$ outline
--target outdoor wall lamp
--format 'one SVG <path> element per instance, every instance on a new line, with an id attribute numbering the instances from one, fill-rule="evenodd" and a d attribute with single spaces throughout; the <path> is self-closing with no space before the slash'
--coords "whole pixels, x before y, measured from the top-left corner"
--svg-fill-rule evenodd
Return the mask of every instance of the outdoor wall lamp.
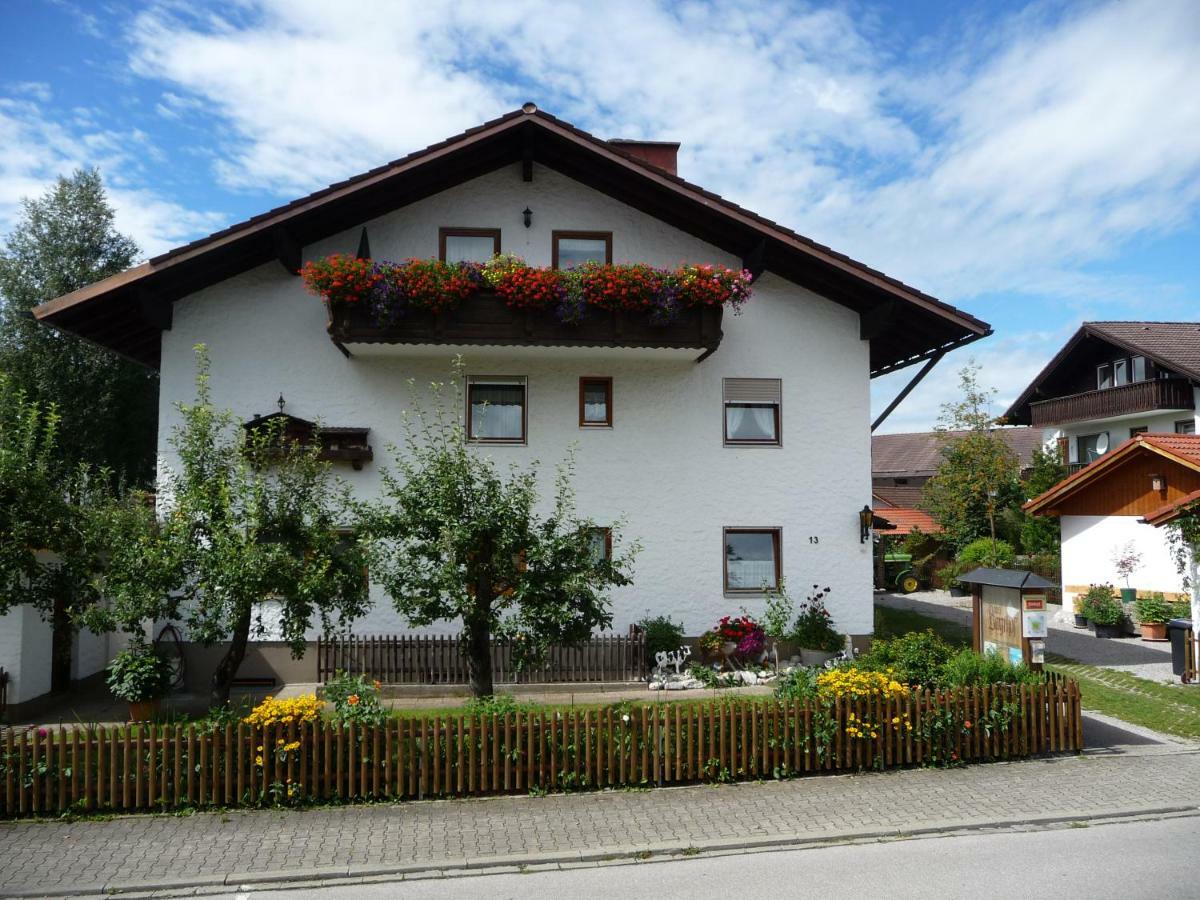
<path id="1" fill-rule="evenodd" d="M 1164 474 L 1152 474 L 1150 477 L 1152 490 L 1159 493 L 1164 493 L 1167 487 L 1166 478 Z"/>
<path id="2" fill-rule="evenodd" d="M 860 543 L 865 543 L 870 540 L 873 517 L 873 511 L 869 505 L 866 505 L 858 512 L 860 528 Z"/>
<path id="3" fill-rule="evenodd" d="M 532 210 L 527 206 L 522 212 L 524 224 L 525 228 L 530 228 L 532 220 Z"/>

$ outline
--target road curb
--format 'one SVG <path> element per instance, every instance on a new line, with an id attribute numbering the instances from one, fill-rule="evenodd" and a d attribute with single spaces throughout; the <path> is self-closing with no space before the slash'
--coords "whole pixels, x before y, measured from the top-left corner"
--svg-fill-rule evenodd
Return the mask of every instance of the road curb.
<path id="1" fill-rule="evenodd" d="M 1122 808 L 1074 816 L 1062 815 L 996 820 L 949 820 L 919 827 L 836 831 L 817 834 L 783 834 L 757 837 L 663 842 L 649 845 L 447 859 L 424 863 L 351 865 L 200 876 L 148 881 L 80 885 L 67 889 L 28 889 L 5 892 L 5 897 L 74 897 L 112 895 L 134 898 L 176 891 L 206 894 L 234 891 L 263 891 L 416 879 L 460 877 L 596 865 L 617 865 L 682 859 L 696 856 L 792 849 L 814 849 L 835 845 L 924 838 L 1013 829 L 1030 830 L 1080 823 L 1098 824 L 1169 817 L 1200 815 L 1200 806 L 1193 804 L 1163 807 Z"/>

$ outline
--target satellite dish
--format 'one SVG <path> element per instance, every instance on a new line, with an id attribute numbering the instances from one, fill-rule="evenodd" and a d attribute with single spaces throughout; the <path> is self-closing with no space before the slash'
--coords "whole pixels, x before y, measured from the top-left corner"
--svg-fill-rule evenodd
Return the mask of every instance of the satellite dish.
<path id="1" fill-rule="evenodd" d="M 1108 433 L 1102 433 L 1097 437 L 1096 448 L 1098 454 L 1101 455 L 1105 454 L 1109 449 L 1109 438 Z"/>

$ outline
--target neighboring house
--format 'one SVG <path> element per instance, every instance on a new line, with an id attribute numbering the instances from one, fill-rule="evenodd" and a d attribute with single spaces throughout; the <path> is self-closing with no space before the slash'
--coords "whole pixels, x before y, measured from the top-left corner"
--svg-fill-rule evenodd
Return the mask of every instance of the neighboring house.
<path id="1" fill-rule="evenodd" d="M 685 181 L 675 174 L 676 144 L 601 140 L 530 105 L 409 156 L 218 232 L 38 308 L 36 318 L 110 348 L 161 372 L 159 443 L 162 467 L 174 464 L 168 438 L 180 419 L 174 404 L 194 397 L 195 343 L 210 348 L 212 398 L 248 423 L 273 410 L 281 394 L 294 429 L 319 421 L 338 430 L 328 455 L 360 498 L 378 495 L 385 447 L 402 441 L 401 415 L 411 407 L 410 378 L 419 386 L 448 378 L 451 357 L 462 353 L 467 367 L 466 405 L 479 449 L 507 465 L 540 460 L 548 470 L 575 444 L 578 512 L 603 523 L 624 519 L 624 539 L 642 543 L 632 586 L 614 593 L 615 628 L 622 630 L 648 613 L 672 615 L 693 635 L 741 607 L 760 612 L 762 582 L 831 585 L 830 605 L 839 629 L 859 637 L 872 632 L 871 545 L 860 540 L 859 512 L 871 497 L 869 380 L 990 334 L 988 324 Z M 739 316 L 706 309 L 691 333 L 665 332 L 619 318 L 550 329 L 490 301 L 442 318 L 428 331 L 408 320 L 359 330 L 330 322 L 320 299 L 307 294 L 296 272 L 305 261 L 366 247 L 377 258 L 435 257 L 486 260 L 496 251 L 518 254 L 532 264 L 568 266 L 584 260 L 676 265 L 683 261 L 745 268 L 755 276 L 754 294 Z M 374 611 L 353 626 L 360 634 L 408 631 L 376 587 Z"/>
<path id="2" fill-rule="evenodd" d="M 1086 322 L 1024 391 L 1006 413 L 1006 421 L 1040 429 L 1046 446 L 1058 446 L 1064 460 L 1075 470 L 1098 459 L 1139 433 L 1196 434 L 1200 401 L 1200 322 Z"/>
<path id="3" fill-rule="evenodd" d="M 1200 489 L 1200 435 L 1139 433 L 1027 503 L 1025 509 L 1033 514 L 1058 516 L 1061 525 L 1062 579 L 1064 606 L 1094 583 L 1110 583 L 1120 588 L 1125 586 L 1114 567 L 1114 557 L 1129 544 L 1141 555 L 1140 566 L 1133 574 L 1128 585 L 1142 591 L 1161 591 L 1170 599 L 1183 599 L 1182 579 L 1162 529 L 1146 527 L 1145 521 L 1166 521 L 1169 511 L 1197 496 Z"/>

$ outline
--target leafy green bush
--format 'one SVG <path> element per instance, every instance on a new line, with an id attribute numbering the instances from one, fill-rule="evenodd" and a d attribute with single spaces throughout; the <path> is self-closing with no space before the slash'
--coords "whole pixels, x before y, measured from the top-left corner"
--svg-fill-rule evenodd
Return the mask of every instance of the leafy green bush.
<path id="1" fill-rule="evenodd" d="M 698 681 L 706 688 L 725 688 L 742 686 L 743 682 L 738 674 L 733 672 L 722 672 L 704 665 L 694 664 L 689 669 L 690 676 Z"/>
<path id="2" fill-rule="evenodd" d="M 1172 606 L 1165 599 L 1161 592 L 1156 592 L 1145 598 L 1138 598 L 1135 603 L 1135 615 L 1138 622 L 1150 624 L 1164 624 L 1172 618 Z"/>
<path id="3" fill-rule="evenodd" d="M 1177 600 L 1169 603 L 1172 618 L 1191 619 L 1191 608 L 1190 601 L 1186 600 Z"/>
<path id="4" fill-rule="evenodd" d="M 388 711 L 381 702 L 381 684 L 363 675 L 351 676 L 344 672 L 338 672 L 335 677 L 326 683 L 323 693 L 324 699 L 334 704 L 336 718 L 344 722 L 354 722 L 358 724 L 377 725 L 388 719 Z"/>
<path id="5" fill-rule="evenodd" d="M 836 652 L 844 647 L 844 639 L 832 625 L 832 618 L 824 602 L 831 589 L 827 587 L 823 589 L 813 584 L 813 591 L 801 606 L 800 611 L 790 636 L 801 648 L 826 652 Z"/>
<path id="6" fill-rule="evenodd" d="M 957 555 L 955 561 L 959 569 L 958 575 L 979 567 L 1004 568 L 1011 567 L 1015 559 L 1015 550 L 1009 542 L 998 539 L 994 541 L 989 538 L 979 538 L 964 546 Z"/>
<path id="7" fill-rule="evenodd" d="M 472 698 L 465 706 L 468 715 L 482 716 L 493 715 L 501 716 L 526 711 L 532 708 L 532 704 L 518 701 L 512 694 L 501 694 Z"/>
<path id="8" fill-rule="evenodd" d="M 1092 585 L 1085 596 L 1083 604 L 1084 615 L 1094 624 L 1104 626 L 1116 625 L 1121 619 L 1123 615 L 1123 608 L 1116 596 L 1111 585 Z"/>
<path id="9" fill-rule="evenodd" d="M 890 639 L 876 640 L 869 651 L 855 660 L 855 667 L 882 671 L 892 668 L 897 679 L 915 685 L 926 685 L 936 683 L 942 667 L 955 653 L 951 645 L 929 628 L 921 632 L 913 632 Z"/>
<path id="10" fill-rule="evenodd" d="M 683 643 L 684 631 L 682 624 L 675 623 L 667 615 L 644 619 L 638 623 L 645 635 L 645 646 L 647 661 L 653 666 L 658 652 L 669 652 L 679 650 Z"/>
<path id="11" fill-rule="evenodd" d="M 805 667 L 799 667 L 779 679 L 776 683 L 774 693 L 777 699 L 792 701 L 804 701 L 815 699 L 817 695 L 817 678 L 819 673 L 817 669 Z"/>
<path id="12" fill-rule="evenodd" d="M 1042 674 L 1032 671 L 1025 663 L 1013 664 L 998 653 L 980 654 L 970 649 L 964 649 L 943 663 L 937 684 L 943 687 L 966 687 L 1000 684 L 1040 683 L 1043 679 Z"/>
<path id="13" fill-rule="evenodd" d="M 159 699 L 168 693 L 173 679 L 173 673 L 170 662 L 154 647 L 139 638 L 125 649 L 119 652 L 109 664 L 106 677 L 107 685 L 115 696 L 128 702 L 143 702 Z"/>

